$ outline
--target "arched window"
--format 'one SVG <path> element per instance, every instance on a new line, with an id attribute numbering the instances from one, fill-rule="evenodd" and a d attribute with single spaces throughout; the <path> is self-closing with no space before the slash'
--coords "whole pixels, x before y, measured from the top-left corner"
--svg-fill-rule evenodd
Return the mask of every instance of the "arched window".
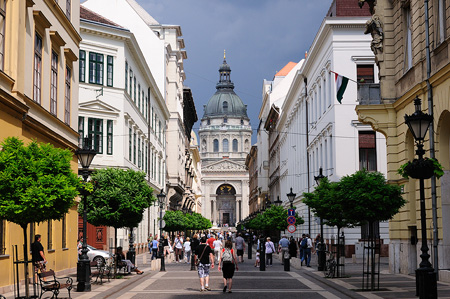
<path id="1" fill-rule="evenodd" d="M 228 139 L 224 139 L 223 142 L 223 152 L 229 152 L 229 144 Z"/>
<path id="2" fill-rule="evenodd" d="M 213 142 L 213 148 L 214 152 L 219 152 L 219 143 L 218 139 L 214 139 Z"/>
<path id="3" fill-rule="evenodd" d="M 237 152 L 238 150 L 238 141 L 237 139 L 233 139 L 233 146 L 232 144 L 233 148 L 233 152 Z"/>
<path id="4" fill-rule="evenodd" d="M 223 112 L 226 112 L 224 113 L 228 112 L 228 103 L 229 102 L 225 101 L 223 103 Z"/>
<path id="5" fill-rule="evenodd" d="M 202 152 L 206 152 L 207 150 L 207 143 L 205 139 L 203 139 L 202 142 L 202 149 L 201 147 Z"/>

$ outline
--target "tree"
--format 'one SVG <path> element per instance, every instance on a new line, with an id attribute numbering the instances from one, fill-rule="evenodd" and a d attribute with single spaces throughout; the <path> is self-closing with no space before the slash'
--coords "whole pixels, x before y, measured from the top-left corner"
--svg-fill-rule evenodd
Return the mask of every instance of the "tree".
<path id="1" fill-rule="evenodd" d="M 284 207 L 272 205 L 269 209 L 265 210 L 262 214 L 258 214 L 257 216 L 250 220 L 245 224 L 246 228 L 255 230 L 266 231 L 272 229 L 279 230 L 279 231 L 287 229 L 288 223 L 287 224 L 288 211 Z M 295 218 L 296 216 L 296 225 L 303 224 L 304 220 L 296 213 Z"/>
<path id="2" fill-rule="evenodd" d="M 153 189 L 150 187 L 145 179 L 145 173 L 129 169 L 127 170 L 116 168 L 106 168 L 104 169 L 98 169 L 93 172 L 91 176 L 91 180 L 94 186 L 94 190 L 87 200 L 87 219 L 89 223 L 97 226 L 101 225 L 110 226 L 115 228 L 115 242 L 117 247 L 117 228 L 130 228 L 131 230 L 139 225 L 143 218 L 144 210 L 149 207 L 156 199 L 153 195 Z M 79 206 L 79 211 L 83 210 L 82 202 Z"/>
<path id="3" fill-rule="evenodd" d="M 39 223 L 50 220 L 60 220 L 75 203 L 74 199 L 78 194 L 78 190 L 81 185 L 80 180 L 72 170 L 70 162 L 74 159 L 71 150 L 56 148 L 50 144 L 38 143 L 34 140 L 26 147 L 22 141 L 15 137 L 8 137 L 2 143 L 2 149 L 0 153 L 0 217 L 21 226 L 23 230 L 24 242 L 24 248 L 26 296 L 29 297 L 28 282 L 28 268 L 27 227 L 29 223 L 34 222 Z"/>
<path id="4" fill-rule="evenodd" d="M 188 230 L 203 230 L 211 228 L 212 226 L 211 222 L 200 214 L 199 213 L 185 214 L 181 211 L 166 211 L 165 216 L 164 214 L 163 220 L 165 221 L 165 225 L 164 230 L 170 232 Z"/>

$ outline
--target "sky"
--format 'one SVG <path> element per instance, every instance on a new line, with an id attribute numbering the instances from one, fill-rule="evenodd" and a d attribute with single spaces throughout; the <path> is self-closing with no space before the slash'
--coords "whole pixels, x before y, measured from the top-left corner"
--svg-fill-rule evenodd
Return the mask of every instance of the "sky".
<path id="1" fill-rule="evenodd" d="M 309 49 L 320 26 L 333 0 L 169 0 L 136 0 L 140 5 L 161 24 L 180 25 L 185 43 L 185 48 L 188 58 L 184 63 L 186 78 L 185 85 L 191 88 L 199 120 L 203 115 L 203 107 L 215 92 L 215 86 L 219 78 L 218 66 L 222 64 L 224 50 L 226 50 L 226 59 L 231 68 L 231 79 L 234 83 L 236 92 L 248 107 L 248 114 L 253 130 L 252 144 L 256 142 L 256 129 L 259 123 L 258 116 L 262 100 L 262 89 L 263 79 L 272 80 L 275 74 L 290 61 L 299 62 Z M 194 130 L 199 129 L 199 121 L 194 126 Z"/>

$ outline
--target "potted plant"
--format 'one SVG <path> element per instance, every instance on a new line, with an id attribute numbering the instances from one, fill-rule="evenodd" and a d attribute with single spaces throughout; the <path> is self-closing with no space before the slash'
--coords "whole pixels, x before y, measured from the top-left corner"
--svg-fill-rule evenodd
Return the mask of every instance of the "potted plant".
<path id="1" fill-rule="evenodd" d="M 397 172 L 404 178 L 409 178 L 409 177 L 417 179 L 428 179 L 435 175 L 438 179 L 444 174 L 442 166 L 436 159 L 430 158 L 425 158 L 420 160 L 415 158 L 412 162 L 410 161 L 407 162 L 400 167 Z"/>

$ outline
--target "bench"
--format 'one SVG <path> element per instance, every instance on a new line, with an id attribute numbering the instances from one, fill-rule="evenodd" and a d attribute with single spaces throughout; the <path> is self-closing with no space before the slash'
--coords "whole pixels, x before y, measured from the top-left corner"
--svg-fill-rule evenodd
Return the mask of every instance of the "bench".
<path id="1" fill-rule="evenodd" d="M 53 297 L 57 298 L 59 293 L 61 289 L 67 288 L 70 299 L 70 291 L 72 288 L 73 279 L 69 277 L 56 277 L 54 270 L 48 270 L 50 271 L 45 271 L 38 274 L 40 286 L 41 286 L 41 293 L 39 298 L 41 298 L 44 293 L 49 291 L 53 293 Z M 62 284 L 59 280 L 66 280 Z"/>
<path id="2" fill-rule="evenodd" d="M 124 269 L 123 270 L 123 273 L 124 275 L 128 273 L 127 270 L 127 263 L 122 261 L 122 257 L 120 255 L 116 255 L 115 258 L 115 264 L 117 271 L 118 274 L 120 274 L 120 270 Z"/>
<path id="3" fill-rule="evenodd" d="M 99 278 L 100 278 L 100 284 L 104 283 L 103 282 L 103 277 L 107 276 L 108 280 L 109 283 L 110 279 L 111 269 L 111 264 L 110 262 L 108 266 L 105 262 L 101 262 L 92 261 L 90 263 L 91 271 L 91 275 L 90 277 L 92 280 L 95 276 L 95 283 L 97 283 Z"/>

